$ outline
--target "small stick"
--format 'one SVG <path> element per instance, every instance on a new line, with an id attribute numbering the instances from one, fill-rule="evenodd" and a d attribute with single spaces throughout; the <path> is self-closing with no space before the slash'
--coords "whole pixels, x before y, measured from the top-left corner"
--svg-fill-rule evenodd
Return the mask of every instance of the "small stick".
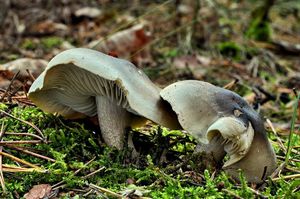
<path id="1" fill-rule="evenodd" d="M 240 199 L 241 199 L 243 198 L 233 192 L 227 189 L 222 188 L 224 189 L 221 190 L 227 193 L 235 198 Z"/>
<path id="2" fill-rule="evenodd" d="M 34 106 L 36 105 L 28 100 L 22 100 L 20 99 L 18 100 L 17 101 L 27 105 Z"/>
<path id="3" fill-rule="evenodd" d="M 1 126 L 0 135 L 0 140 L 2 140 L 2 136 L 3 137 L 5 133 L 4 126 L 4 121 L 3 121 Z"/>
<path id="4" fill-rule="evenodd" d="M 42 141 L 43 141 L 43 138 L 37 135 L 30 133 L 21 133 L 9 132 L 4 133 L 7 135 L 11 135 L 24 136 L 29 136 L 37 138 Z"/>
<path id="5" fill-rule="evenodd" d="M 25 95 L 21 96 L 13 96 L 12 99 L 25 99 L 29 98 Z"/>
<path id="6" fill-rule="evenodd" d="M 12 173 L 19 172 L 38 172 L 45 173 L 46 171 L 44 170 L 32 168 L 27 168 L 17 167 L 9 168 L 3 167 L 3 171 L 6 172 L 14 172 Z"/>
<path id="7" fill-rule="evenodd" d="M 286 169 L 293 172 L 298 173 L 300 173 L 300 170 L 297 169 L 299 168 L 289 167 L 287 165 Z"/>
<path id="8" fill-rule="evenodd" d="M 17 141 L 0 141 L 0 146 L 10 145 L 19 144 L 17 145 L 22 144 L 38 144 L 43 142 L 40 140 L 19 140 Z"/>
<path id="9" fill-rule="evenodd" d="M 95 160 L 96 157 L 93 157 L 93 158 L 86 163 L 85 163 L 83 167 L 75 171 L 74 174 L 75 175 L 78 173 L 85 167 Z M 63 180 L 57 183 L 52 186 L 52 190 L 54 190 L 59 188 L 61 187 L 57 187 L 63 184 L 64 182 L 64 180 Z"/>
<path id="10" fill-rule="evenodd" d="M 6 191 L 5 182 L 3 174 L 2 159 L 2 155 L 0 155 L 0 181 L 2 189 L 5 194 Z M 3 146 L 0 146 L 0 152 L 2 152 L 3 148 Z"/>
<path id="11" fill-rule="evenodd" d="M 269 119 L 266 119 L 266 121 L 275 135 L 277 140 L 278 141 L 280 146 L 285 153 L 286 153 L 287 149 L 286 148 L 279 137 L 272 123 Z"/>
<path id="12" fill-rule="evenodd" d="M 74 172 L 74 175 L 77 175 L 81 170 L 87 166 L 92 162 L 94 161 L 96 157 L 93 157 L 91 160 L 86 163 L 85 163 L 83 167 L 79 169 Z"/>
<path id="13" fill-rule="evenodd" d="M 267 199 L 269 197 L 265 196 L 258 191 L 250 187 L 247 188 L 253 193 L 261 198 Z"/>
<path id="14" fill-rule="evenodd" d="M 12 96 L 16 95 L 20 90 L 24 88 L 24 85 L 23 87 L 24 83 L 23 81 L 23 85 L 22 85 L 18 87 L 12 92 L 11 93 L 9 97 L 10 101 L 12 98 Z M 25 84 L 27 81 L 26 79 Z"/>
<path id="15" fill-rule="evenodd" d="M 300 190 L 300 186 L 297 187 L 291 192 L 294 193 Z"/>
<path id="16" fill-rule="evenodd" d="M 0 112 L 4 114 L 5 115 L 17 120 L 26 124 L 30 126 L 36 130 L 41 136 L 45 141 L 45 138 L 42 132 L 38 127 L 33 124 L 29 122 L 18 118 L 4 111 L 0 110 Z"/>
<path id="17" fill-rule="evenodd" d="M 5 194 L 6 191 L 5 182 L 3 174 L 2 159 L 3 161 L 2 155 L 0 155 L 0 181 L 2 189 Z M 5 132 L 4 127 L 4 121 L 3 121 L 1 126 L 0 135 L 0 140 L 2 140 L 2 136 L 3 138 Z M 3 150 L 3 146 L 0 146 L 0 152 L 4 151 Z"/>
<path id="18" fill-rule="evenodd" d="M 277 176 L 283 169 L 284 167 L 285 169 L 286 163 L 284 162 L 282 163 L 281 163 L 277 169 L 272 173 L 270 177 L 272 178 L 270 179 L 275 178 L 275 176 Z"/>
<path id="19" fill-rule="evenodd" d="M 233 80 L 227 84 L 222 87 L 225 89 L 231 90 L 236 84 L 237 84 L 239 80 L 237 78 Z"/>
<path id="20" fill-rule="evenodd" d="M 19 74 L 20 73 L 20 69 L 13 77 L 12 80 L 11 80 L 9 85 L 0 99 L 0 101 L 4 101 L 3 100 L 6 96 L 12 85 L 12 84 Z"/>
<path id="21" fill-rule="evenodd" d="M 273 178 L 272 181 L 277 181 L 281 179 L 287 180 L 285 179 L 291 179 L 300 178 L 300 174 L 292 174 L 294 175 L 280 176 L 282 177 Z"/>
<path id="22" fill-rule="evenodd" d="M 285 158 L 286 157 L 277 155 L 275 156 L 279 159 L 285 160 Z M 300 162 L 300 160 L 298 159 L 289 159 L 290 161 L 299 162 Z"/>
<path id="23" fill-rule="evenodd" d="M 86 179 L 93 175 L 95 175 L 95 174 L 100 172 L 101 171 L 105 169 L 105 167 L 102 167 L 90 173 L 85 176 L 82 177 L 82 179 Z"/>
<path id="24" fill-rule="evenodd" d="M 100 191 L 108 194 L 109 195 L 113 196 L 114 197 L 122 199 L 123 198 L 122 195 L 116 193 L 112 191 L 105 188 L 101 187 L 98 186 L 93 184 L 89 184 L 89 188 L 90 187 L 95 190 L 98 191 Z"/>
<path id="25" fill-rule="evenodd" d="M 271 179 L 278 175 L 283 169 L 286 165 L 284 161 L 283 163 L 280 164 L 277 168 L 270 176 Z M 267 184 L 266 182 L 268 181 L 264 181 L 260 187 L 258 188 L 261 190 L 263 190 Z"/>
<path id="26" fill-rule="evenodd" d="M 53 162 L 56 162 L 56 160 L 45 156 L 39 154 L 28 150 L 26 149 L 22 149 L 22 148 L 11 145 L 6 145 L 10 148 L 12 148 L 20 151 L 27 154 L 43 159 Z"/>
<path id="27" fill-rule="evenodd" d="M 26 69 L 26 71 L 33 82 L 34 80 L 35 82 L 35 78 L 29 70 L 30 69 Z"/>
<path id="28" fill-rule="evenodd" d="M 95 191 L 92 189 L 89 190 L 89 191 L 84 194 L 83 193 L 83 197 L 86 197 L 93 192 Z"/>
<path id="29" fill-rule="evenodd" d="M 36 169 L 40 169 L 41 171 L 41 168 L 33 164 L 21 159 L 14 156 L 10 154 L 0 151 L 0 155 L 6 156 L 7 157 L 15 161 L 31 167 Z"/>

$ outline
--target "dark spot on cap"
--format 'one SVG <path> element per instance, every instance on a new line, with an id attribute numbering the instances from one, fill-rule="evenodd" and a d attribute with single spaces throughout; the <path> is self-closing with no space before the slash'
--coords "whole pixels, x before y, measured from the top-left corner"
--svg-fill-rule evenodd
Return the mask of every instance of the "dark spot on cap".
<path id="1" fill-rule="evenodd" d="M 244 114 L 239 114 L 239 116 L 234 116 L 239 119 L 247 126 L 248 126 L 249 121 L 250 121 L 256 133 L 260 133 L 265 134 L 263 122 L 259 115 L 258 114 L 242 97 L 235 93 L 231 91 L 222 88 L 218 88 L 217 93 L 216 91 L 215 97 L 218 108 L 221 113 L 225 116 L 235 115 L 233 112 L 237 110 Z"/>

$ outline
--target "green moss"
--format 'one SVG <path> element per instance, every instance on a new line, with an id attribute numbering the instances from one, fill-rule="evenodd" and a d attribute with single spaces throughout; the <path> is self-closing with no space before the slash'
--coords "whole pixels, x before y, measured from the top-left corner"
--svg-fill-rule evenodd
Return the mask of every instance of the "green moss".
<path id="1" fill-rule="evenodd" d="M 6 104 L 2 103 L 0 103 L 0 110 L 5 111 L 8 107 Z"/>
<path id="2" fill-rule="evenodd" d="M 32 50 L 36 49 L 38 45 L 32 40 L 30 39 L 26 39 L 22 42 L 21 47 L 22 48 L 23 48 L 27 50 Z"/>
<path id="3" fill-rule="evenodd" d="M 41 41 L 42 46 L 46 49 L 50 49 L 53 48 L 58 47 L 63 43 L 63 39 L 59 37 L 46 37 L 48 38 L 43 38 Z"/>
<path id="4" fill-rule="evenodd" d="M 245 34 L 247 38 L 248 38 L 260 41 L 271 41 L 272 31 L 270 23 L 267 21 L 261 21 L 261 19 L 259 18 L 255 18 L 250 24 L 250 25 Z"/>
<path id="5" fill-rule="evenodd" d="M 159 198 L 232 198 L 232 193 L 244 198 L 253 198 L 254 194 L 249 189 L 248 185 L 241 174 L 241 183 L 240 185 L 230 179 L 227 174 L 223 172 L 213 174 L 209 170 L 201 171 L 201 157 L 195 158 L 191 158 L 193 149 L 195 144 L 193 139 L 180 131 L 170 131 L 164 128 L 153 127 L 148 130 L 148 145 L 152 144 L 147 154 L 141 156 L 139 160 L 142 164 L 128 161 L 126 154 L 117 150 L 99 145 L 93 130 L 84 124 L 65 120 L 59 117 L 44 113 L 37 108 L 33 107 L 13 107 L 6 105 L 0 103 L 1 110 L 9 111 L 17 117 L 35 124 L 41 129 L 50 142 L 49 144 L 28 145 L 29 149 L 37 151 L 41 154 L 56 159 L 55 163 L 44 160 L 21 153 L 5 147 L 7 152 L 40 166 L 48 171 L 47 173 L 39 173 L 35 172 L 27 173 L 4 173 L 5 180 L 8 193 L 5 196 L 3 192 L 1 198 L 13 198 L 16 192 L 21 196 L 31 189 L 34 185 L 46 183 L 53 185 L 64 180 L 65 188 L 59 191 L 63 193 L 62 198 L 85 198 L 79 194 L 75 195 L 68 194 L 68 190 L 74 188 L 86 189 L 89 182 L 116 192 L 119 192 L 134 186 L 127 183 L 128 179 L 133 179 L 135 188 L 142 188 L 146 197 Z M 266 197 L 285 196 L 289 198 L 297 198 L 297 193 L 293 192 L 299 184 L 299 180 L 289 182 L 282 180 L 276 183 L 269 184 L 266 189 L 262 192 Z M 6 126 L 6 132 L 29 132 L 36 133 L 36 131 L 28 125 L 8 117 L 1 117 L 0 123 L 4 122 Z M 164 164 L 157 164 L 160 157 L 158 154 L 158 149 L 167 150 L 171 160 Z M 95 175 L 86 179 L 80 178 L 102 167 L 106 168 Z M 10 136 L 6 135 L 5 139 L 16 140 L 25 139 L 17 136 Z M 16 164 L 4 157 L 4 164 Z M 177 165 L 182 163 L 183 161 L 187 162 L 179 169 L 175 169 Z M 95 157 L 95 159 L 87 166 L 84 164 Z M 73 173 L 80 168 L 82 170 L 76 175 Z M 296 158 L 294 153 L 290 158 Z M 94 194 L 91 198 L 98 198 Z M 279 148 L 275 151 L 280 153 Z M 292 166 L 299 167 L 299 164 Z M 298 141 L 294 144 L 299 145 Z"/>
<path id="6" fill-rule="evenodd" d="M 243 47 L 240 45 L 234 42 L 230 41 L 226 42 L 220 43 L 217 45 L 217 48 L 220 52 L 223 55 L 231 58 L 237 61 L 241 60 L 243 56 Z"/>

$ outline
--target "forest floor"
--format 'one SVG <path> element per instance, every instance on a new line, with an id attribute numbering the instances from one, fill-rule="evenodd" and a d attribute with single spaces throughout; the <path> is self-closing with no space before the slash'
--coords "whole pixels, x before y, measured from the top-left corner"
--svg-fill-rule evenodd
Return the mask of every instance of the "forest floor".
<path id="1" fill-rule="evenodd" d="M 189 0 L 147 1 L 132 1 L 121 3 L 110 3 L 104 0 L 81 1 L 77 0 L 53 1 L 32 0 L 28 1 L 4 0 L 0 9 L 0 163 L 1 198 L 149 198 L 300 198 L 300 110 L 298 106 L 300 93 L 300 3 L 296 0 L 233 1 L 227 0 L 195 1 Z M 60 52 L 74 47 L 88 47 L 129 60 L 144 71 L 154 82 L 162 88 L 171 83 L 179 80 L 192 79 L 206 81 L 221 87 L 225 86 L 240 95 L 263 116 L 268 135 L 277 156 L 278 168 L 275 173 L 262 184 L 247 183 L 241 173 L 240 182 L 233 179 L 222 170 L 220 165 L 208 166 L 208 160 L 198 154 L 193 153 L 196 143 L 193 138 L 181 131 L 172 131 L 149 122 L 143 128 L 131 130 L 136 145 L 144 148 L 139 158 L 132 160 L 128 151 L 120 152 L 106 146 L 99 137 L 100 131 L 89 119 L 69 120 L 43 112 L 27 98 L 27 92 L 32 82 L 40 73 L 51 58 Z"/>

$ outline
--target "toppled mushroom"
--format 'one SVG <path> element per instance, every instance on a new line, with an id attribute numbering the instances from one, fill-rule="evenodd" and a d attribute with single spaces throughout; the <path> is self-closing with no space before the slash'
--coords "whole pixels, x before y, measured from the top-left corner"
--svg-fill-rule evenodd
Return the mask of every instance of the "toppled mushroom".
<path id="1" fill-rule="evenodd" d="M 162 100 L 159 95 L 160 89 L 154 85 L 142 71 L 137 69 L 134 65 L 127 61 L 110 56 L 93 50 L 81 48 L 77 48 L 62 52 L 53 58 L 49 63 L 45 71 L 38 77 L 29 90 L 29 98 L 44 111 L 52 113 L 57 113 L 68 118 L 79 118 L 83 116 L 95 116 L 97 113 L 102 136 L 104 140 L 109 146 L 113 146 L 119 149 L 123 148 L 125 128 L 142 124 L 146 118 L 164 126 L 172 128 L 179 126 L 176 116 L 168 109 L 169 105 Z"/>
<path id="2" fill-rule="evenodd" d="M 219 161 L 223 159 L 226 153 L 229 155 L 229 160 L 223 165 L 223 169 L 235 178 L 239 179 L 239 169 L 243 170 L 246 178 L 249 182 L 260 182 L 272 173 L 276 166 L 276 159 L 274 151 L 268 140 L 267 136 L 264 129 L 263 121 L 255 111 L 237 94 L 228 90 L 204 82 L 192 80 L 188 80 L 172 84 L 163 89 L 160 94 L 163 99 L 169 103 L 177 114 L 179 122 L 183 128 L 197 139 L 204 144 L 200 145 L 200 150 L 204 151 L 206 150 L 214 156 Z"/>

